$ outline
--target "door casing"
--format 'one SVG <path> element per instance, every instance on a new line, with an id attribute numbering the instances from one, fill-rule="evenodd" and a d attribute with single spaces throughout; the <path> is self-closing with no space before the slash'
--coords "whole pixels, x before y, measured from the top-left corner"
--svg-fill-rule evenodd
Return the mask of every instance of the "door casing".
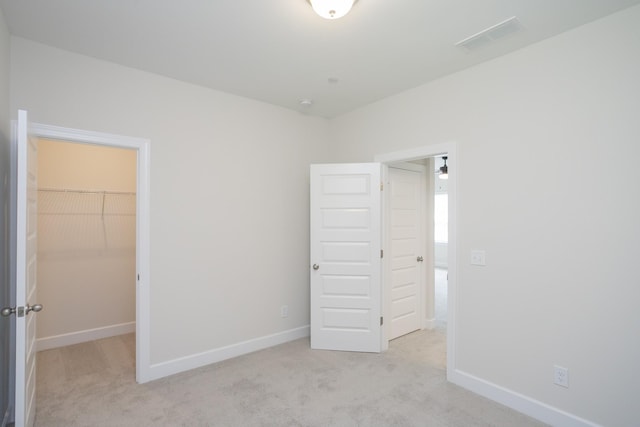
<path id="1" fill-rule="evenodd" d="M 457 200 L 456 195 L 456 184 L 459 171 L 456 142 L 448 142 L 430 145 L 399 151 L 375 155 L 374 161 L 388 165 L 393 163 L 409 161 L 444 155 L 448 156 L 449 175 L 448 179 L 449 203 L 448 211 L 449 219 L 448 270 L 447 332 L 447 379 L 450 380 L 455 375 L 456 345 L 456 310 L 457 288 L 457 262 L 456 257 L 457 239 L 456 226 L 457 228 L 456 213 Z M 382 239 L 385 252 L 389 250 L 389 240 L 387 235 L 389 216 L 384 214 L 388 209 L 388 198 L 383 195 L 383 216 Z M 383 351 L 389 348 L 386 327 L 381 335 L 381 346 Z M 390 315 L 388 304 L 383 304 L 382 308 L 384 318 Z M 391 259 L 387 257 L 383 259 L 384 269 L 388 270 L 389 266 L 387 264 Z M 388 300 L 387 296 L 383 294 L 383 301 Z M 388 177 L 382 176 L 385 181 Z M 382 284 L 384 290 L 386 285 Z"/>
<path id="2" fill-rule="evenodd" d="M 29 128 L 30 134 L 36 137 L 87 144 L 129 149 L 137 151 L 137 170 L 136 175 L 137 181 L 136 236 L 136 380 L 139 384 L 151 381 L 150 368 L 150 234 L 150 141 L 145 139 L 62 127 L 32 123 Z"/>

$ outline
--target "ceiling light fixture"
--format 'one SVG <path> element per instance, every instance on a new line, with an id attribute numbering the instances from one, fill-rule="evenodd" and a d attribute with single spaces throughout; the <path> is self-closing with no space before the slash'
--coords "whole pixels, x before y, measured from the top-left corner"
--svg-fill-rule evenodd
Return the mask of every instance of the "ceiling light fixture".
<path id="1" fill-rule="evenodd" d="M 447 156 L 443 156 L 442 158 L 444 161 L 444 166 L 440 167 L 439 171 L 439 178 L 444 180 L 448 179 L 448 168 L 446 163 L 448 158 Z"/>
<path id="2" fill-rule="evenodd" d="M 307 0 L 311 5 L 314 11 L 320 16 L 326 19 L 337 19 L 346 15 L 351 9 L 357 0 Z"/>

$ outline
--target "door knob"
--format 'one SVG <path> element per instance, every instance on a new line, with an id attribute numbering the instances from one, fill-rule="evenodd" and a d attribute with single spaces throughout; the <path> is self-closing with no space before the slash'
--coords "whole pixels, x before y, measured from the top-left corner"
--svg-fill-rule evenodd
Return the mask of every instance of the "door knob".
<path id="1" fill-rule="evenodd" d="M 11 307 L 5 307 L 1 309 L 0 315 L 3 317 L 8 317 L 16 312 L 16 309 Z"/>
<path id="2" fill-rule="evenodd" d="M 8 317 L 17 312 L 18 313 L 18 317 L 22 317 L 32 311 L 35 312 L 39 312 L 43 309 L 43 305 L 39 304 L 34 304 L 36 305 L 31 306 L 27 304 L 25 308 L 21 307 L 4 307 L 0 312 L 1 317 Z"/>
<path id="3" fill-rule="evenodd" d="M 320 268 L 318 264 L 313 264 L 313 268 L 314 270 L 318 270 Z"/>
<path id="4" fill-rule="evenodd" d="M 418 262 L 423 262 L 424 260 L 422 256 L 418 256 L 417 259 Z"/>
<path id="5" fill-rule="evenodd" d="M 27 305 L 25 309 L 25 313 L 27 314 L 32 311 L 38 313 L 36 312 L 40 312 L 43 308 L 43 305 L 41 304 L 34 304 L 33 306 Z"/>

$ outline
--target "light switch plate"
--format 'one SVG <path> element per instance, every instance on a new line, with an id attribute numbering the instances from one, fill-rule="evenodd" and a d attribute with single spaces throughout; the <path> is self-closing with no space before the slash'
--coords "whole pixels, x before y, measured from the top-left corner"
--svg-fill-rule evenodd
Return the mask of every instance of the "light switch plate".
<path id="1" fill-rule="evenodd" d="M 486 265 L 486 255 L 484 250 L 472 250 L 471 253 L 471 265 L 484 266 Z"/>

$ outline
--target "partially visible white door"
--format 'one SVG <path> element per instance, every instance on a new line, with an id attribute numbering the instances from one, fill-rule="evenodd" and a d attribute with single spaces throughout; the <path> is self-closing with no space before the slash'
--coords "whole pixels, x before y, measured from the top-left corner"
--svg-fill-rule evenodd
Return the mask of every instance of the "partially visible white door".
<path id="1" fill-rule="evenodd" d="M 424 277 L 424 235 L 422 206 L 426 197 L 424 185 L 424 168 L 414 164 L 411 170 L 389 167 L 389 192 L 390 212 L 391 272 L 390 276 L 391 286 L 390 296 L 391 300 L 390 308 L 391 312 L 389 339 L 393 339 L 421 328 L 422 308 L 424 304 L 423 297 Z"/>
<path id="2" fill-rule="evenodd" d="M 36 333 L 36 319 L 33 313 L 43 308 L 35 303 L 36 291 L 37 218 L 37 142 L 29 137 L 28 130 L 27 112 L 21 110 L 18 114 L 18 119 L 16 128 L 17 146 L 17 213 L 16 224 L 17 228 L 16 247 L 16 330 L 15 427 L 33 426 L 35 415 L 35 399 L 36 355 L 35 343 Z"/>
<path id="3" fill-rule="evenodd" d="M 311 348 L 318 349 L 371 352 L 381 352 L 381 344 L 381 167 L 379 163 L 341 164 L 312 165 L 310 185 L 311 291 L 310 301 L 311 317 Z"/>

